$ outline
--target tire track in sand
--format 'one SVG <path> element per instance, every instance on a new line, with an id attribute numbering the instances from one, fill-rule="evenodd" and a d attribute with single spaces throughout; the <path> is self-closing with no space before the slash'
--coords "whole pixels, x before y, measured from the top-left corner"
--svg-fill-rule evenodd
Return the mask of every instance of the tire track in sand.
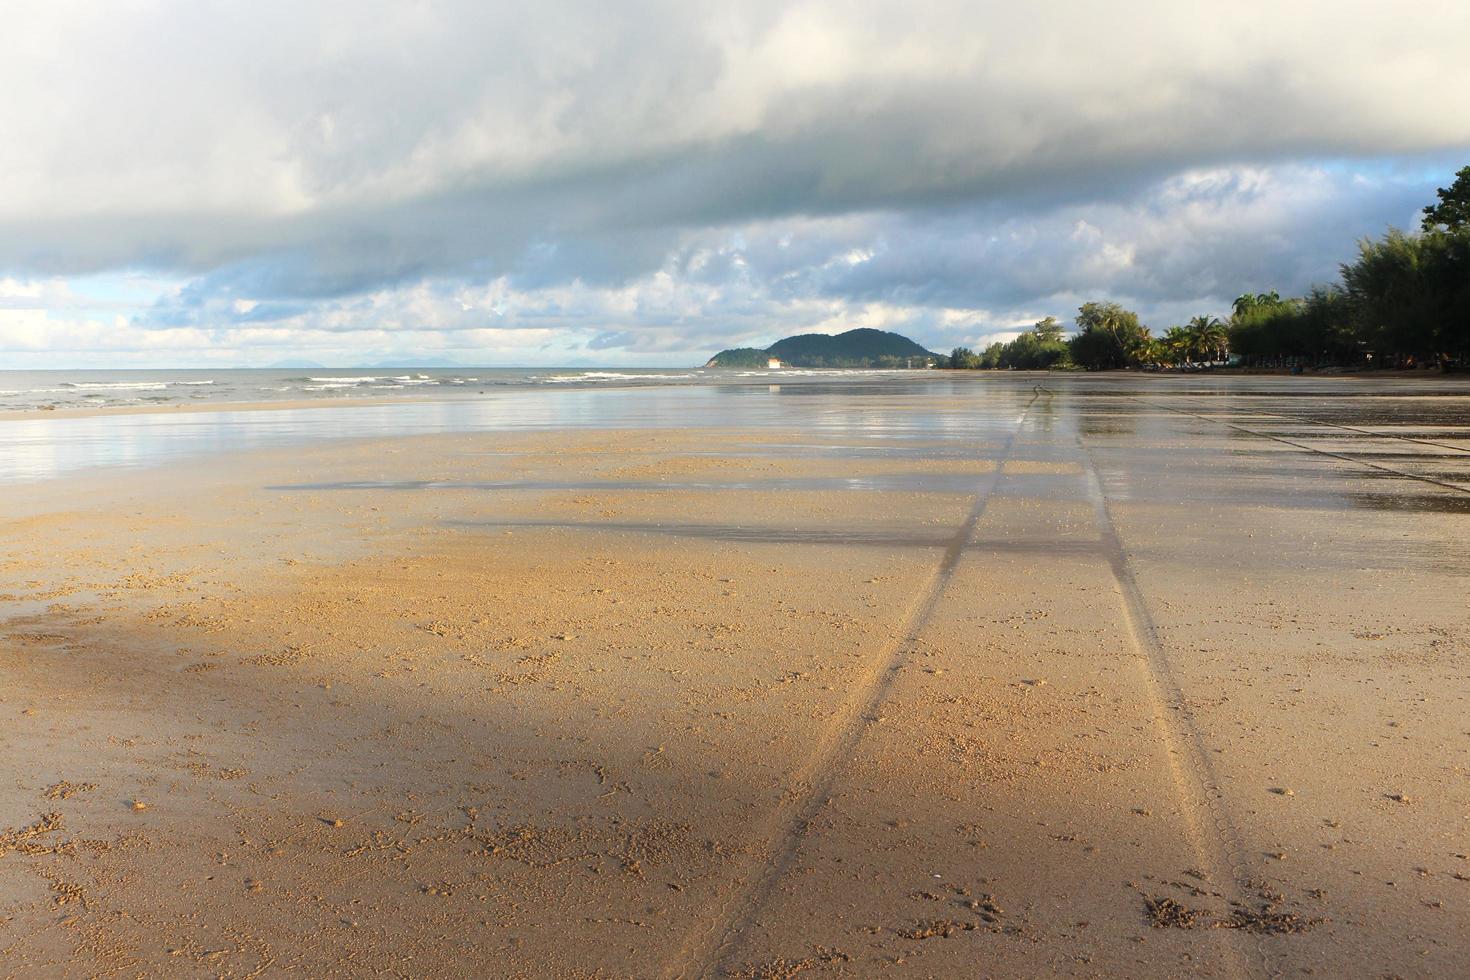
<path id="1" fill-rule="evenodd" d="M 769 819 L 730 897 L 689 933 L 663 975 L 675 978 L 699 978 L 714 975 L 728 960 L 792 866 L 811 825 L 829 801 L 838 775 L 862 738 L 939 603 L 1002 476 L 1003 467 L 1035 401 L 1033 395 L 997 455 L 994 469 L 979 487 L 964 521 L 947 544 L 940 562 L 907 608 L 895 638 L 883 646 L 856 682 L 842 708 L 829 724 L 818 747 L 794 775 L 791 788 Z"/>
<path id="2" fill-rule="evenodd" d="M 1124 396 L 1143 405 L 1221 426 L 1263 439 L 1280 443 L 1301 451 L 1334 459 L 1462 493 L 1470 493 L 1470 486 L 1414 473 L 1382 463 L 1343 453 L 1335 452 L 1240 424 L 1224 418 L 1205 415 L 1185 409 L 1145 400 L 1136 396 Z M 1421 441 L 1383 434 L 1382 438 L 1413 442 Z M 1334 424 L 1302 419 L 1307 422 L 1321 426 L 1330 426 Z"/>
<path id="3" fill-rule="evenodd" d="M 1110 566 L 1119 597 L 1128 638 L 1144 668 L 1155 723 L 1169 763 L 1170 772 L 1196 861 L 1232 905 L 1252 907 L 1249 897 L 1257 876 L 1252 872 L 1241 837 L 1225 805 L 1224 794 L 1201 733 L 1174 673 L 1113 521 L 1094 457 L 1079 437 L 1078 444 L 1085 458 L 1086 495 L 1094 508 L 1101 554 Z M 1234 976 L 1275 976 L 1259 937 L 1236 929 L 1216 931 L 1230 960 L 1225 965 Z"/>

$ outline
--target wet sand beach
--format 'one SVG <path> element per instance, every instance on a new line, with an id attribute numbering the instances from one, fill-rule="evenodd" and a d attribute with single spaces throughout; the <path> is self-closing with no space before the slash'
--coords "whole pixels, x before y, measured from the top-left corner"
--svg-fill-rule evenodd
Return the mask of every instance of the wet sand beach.
<path id="1" fill-rule="evenodd" d="M 0 421 L 0 616 L 0 976 L 268 975 L 598 977 L 1458 976 L 1470 973 L 1470 558 L 1470 381 L 988 376 L 779 386 L 538 393 L 474 401 Z"/>

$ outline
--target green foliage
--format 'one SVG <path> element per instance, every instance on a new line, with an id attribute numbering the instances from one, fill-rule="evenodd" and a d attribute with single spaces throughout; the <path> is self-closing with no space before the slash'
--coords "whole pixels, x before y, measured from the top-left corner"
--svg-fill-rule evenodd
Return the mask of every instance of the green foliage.
<path id="1" fill-rule="evenodd" d="M 1034 324 L 1032 328 L 1001 348 L 997 356 L 997 367 L 1021 370 L 1046 370 L 1057 366 L 1067 359 L 1068 349 L 1063 339 L 1063 329 L 1054 317 L 1048 317 Z"/>
<path id="2" fill-rule="evenodd" d="M 1175 364 L 1191 360 L 1195 346 L 1190 330 L 1180 326 L 1172 326 L 1167 329 L 1162 337 L 1153 346 L 1151 362 L 1157 364 Z"/>
<path id="3" fill-rule="evenodd" d="M 1355 356 L 1355 344 L 1350 330 L 1351 306 L 1342 290 L 1330 287 L 1318 287 L 1305 298 L 1281 300 L 1278 296 L 1272 303 L 1259 305 L 1233 317 L 1228 331 L 1231 350 L 1248 359 L 1279 358 L 1309 358 L 1321 360 L 1347 360 Z"/>
<path id="4" fill-rule="evenodd" d="M 861 327 L 837 335 L 811 334 L 788 337 L 763 350 L 744 348 L 721 351 L 707 363 L 706 367 L 766 368 L 768 359 L 775 357 L 787 366 L 805 368 L 885 368 L 926 367 L 932 363 L 940 363 L 945 360 L 899 334 Z"/>
<path id="5" fill-rule="evenodd" d="M 895 363 L 902 363 L 905 358 L 926 359 L 934 357 L 929 351 L 905 337 L 898 334 L 869 328 L 859 328 L 836 335 L 808 334 L 785 338 L 768 348 L 768 353 L 793 366 L 806 366 L 809 361 L 822 360 L 829 366 L 867 366 L 887 357 Z"/>
<path id="6" fill-rule="evenodd" d="M 1317 287 L 1305 298 L 1282 300 L 1271 293 L 1271 302 L 1238 302 L 1229 329 L 1230 348 L 1249 360 L 1307 360 L 1323 363 L 1354 363 L 1372 355 L 1374 363 L 1387 364 L 1464 359 L 1470 354 L 1470 230 L 1469 226 L 1454 231 L 1437 229 L 1415 234 L 1392 229 L 1379 239 L 1360 241 L 1357 259 L 1341 267 L 1341 286 Z"/>
<path id="7" fill-rule="evenodd" d="M 1204 315 L 1192 318 L 1186 329 L 1189 340 L 1189 353 L 1192 359 L 1199 361 L 1214 360 L 1223 360 L 1229 350 L 1229 336 L 1225 325 L 1217 317 Z"/>
<path id="8" fill-rule="evenodd" d="M 1430 232 L 1441 229 L 1452 231 L 1470 228 L 1470 165 L 1457 172 L 1455 181 L 1447 188 L 1437 190 L 1438 202 L 1424 208 L 1423 231 Z"/>
<path id="9" fill-rule="evenodd" d="M 1233 319 L 1252 316 L 1258 312 L 1279 307 L 1285 302 L 1275 290 L 1268 293 L 1251 294 L 1243 294 L 1234 301 L 1233 308 Z"/>
<path id="10" fill-rule="evenodd" d="M 763 369 L 767 366 L 769 356 L 765 350 L 753 348 L 736 348 L 722 351 L 713 357 L 705 366 L 709 367 Z"/>
<path id="11" fill-rule="evenodd" d="M 1047 317 L 1009 343 L 994 342 L 980 355 L 968 348 L 955 348 L 948 360 L 948 367 L 965 368 L 1033 370 L 1044 370 L 1068 366 L 1068 347 L 1063 337 L 1063 328 L 1054 317 Z"/>
<path id="12" fill-rule="evenodd" d="M 1151 337 L 1149 330 L 1140 324 L 1137 314 L 1126 310 L 1116 303 L 1087 302 L 1081 307 L 1075 320 L 1080 330 L 1070 341 L 1070 357 L 1077 365 L 1090 370 L 1117 368 L 1146 363 Z"/>
<path id="13" fill-rule="evenodd" d="M 1162 367 L 1224 360 L 1231 349 L 1230 337 L 1224 323 L 1214 316 L 1200 315 L 1191 319 L 1187 326 L 1170 326 L 1160 338 L 1151 338 L 1139 348 L 1136 357 L 1140 363 Z M 1236 308 L 1261 309 L 1266 307 L 1238 300 Z M 1253 299 L 1244 296 L 1242 300 Z"/>
<path id="14" fill-rule="evenodd" d="M 860 328 L 836 335 L 810 334 L 788 337 L 772 345 L 766 352 L 786 364 L 797 367 L 903 367 L 910 363 L 920 368 L 940 358 L 907 338 L 898 334 L 869 328 Z"/>
<path id="15" fill-rule="evenodd" d="M 1038 340 L 1033 334 L 1023 334 L 1005 348 L 1002 353 L 999 366 L 1019 370 L 1042 370 L 1049 369 L 1067 356 L 1066 346 L 1059 343 L 1046 343 Z"/>
<path id="16" fill-rule="evenodd" d="M 1470 225 L 1458 231 L 1430 231 L 1414 236 L 1394 229 L 1377 241 L 1361 241 L 1357 260 L 1342 267 L 1342 281 L 1352 306 L 1352 321 L 1358 337 L 1368 348 L 1383 352 L 1409 353 L 1425 356 L 1465 350 L 1470 345 Z"/>
<path id="17" fill-rule="evenodd" d="M 1041 342 L 1046 343 L 1060 342 L 1064 340 L 1065 330 L 1061 323 L 1054 317 L 1048 316 L 1038 322 L 1032 327 L 1032 331 Z"/>
<path id="18" fill-rule="evenodd" d="M 955 347 L 949 357 L 947 366 L 953 369 L 975 369 L 982 367 L 982 358 L 969 348 L 965 347 Z"/>

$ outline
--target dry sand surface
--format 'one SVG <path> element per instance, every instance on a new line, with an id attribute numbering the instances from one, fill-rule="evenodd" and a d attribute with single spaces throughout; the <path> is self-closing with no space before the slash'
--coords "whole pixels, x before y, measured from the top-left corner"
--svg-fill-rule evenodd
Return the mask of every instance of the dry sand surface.
<path id="1" fill-rule="evenodd" d="M 1014 386 L 987 391 L 980 424 L 889 441 L 771 428 L 467 434 L 334 442 L 0 488 L 0 976 L 264 975 L 585 977 L 1470 976 L 1470 610 L 1467 606 L 1470 441 L 1441 429 L 1430 452 L 1380 427 L 1362 432 L 1262 414 L 1230 416 L 1190 399 L 1107 399 Z"/>

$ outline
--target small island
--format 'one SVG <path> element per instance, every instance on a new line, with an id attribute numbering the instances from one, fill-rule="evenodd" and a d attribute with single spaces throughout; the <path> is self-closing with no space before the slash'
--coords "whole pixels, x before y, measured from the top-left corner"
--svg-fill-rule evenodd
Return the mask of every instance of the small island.
<path id="1" fill-rule="evenodd" d="M 858 328 L 835 335 L 805 334 L 785 338 L 764 349 L 738 348 L 721 351 L 704 364 L 706 368 L 730 368 L 753 369 L 783 368 L 896 369 L 933 367 L 942 362 L 943 358 L 902 335 L 870 328 Z"/>

